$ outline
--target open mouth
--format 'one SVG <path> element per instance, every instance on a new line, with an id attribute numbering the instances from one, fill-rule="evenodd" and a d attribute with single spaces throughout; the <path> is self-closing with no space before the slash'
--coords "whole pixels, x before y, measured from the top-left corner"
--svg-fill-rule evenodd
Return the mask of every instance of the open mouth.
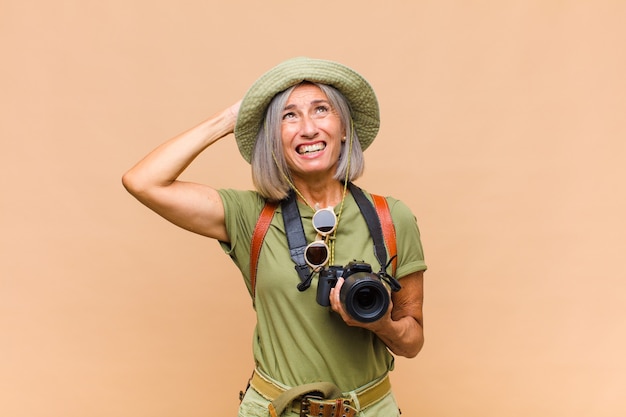
<path id="1" fill-rule="evenodd" d="M 298 154 L 303 155 L 318 152 L 323 150 L 327 147 L 325 142 L 316 142 L 318 143 L 310 144 L 304 144 L 297 147 L 296 150 Z"/>

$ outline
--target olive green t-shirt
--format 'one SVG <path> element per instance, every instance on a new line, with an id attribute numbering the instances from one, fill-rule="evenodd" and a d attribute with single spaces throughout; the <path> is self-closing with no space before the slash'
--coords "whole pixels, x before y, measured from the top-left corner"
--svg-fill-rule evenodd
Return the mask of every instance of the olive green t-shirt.
<path id="1" fill-rule="evenodd" d="M 375 334 L 365 329 L 347 326 L 339 315 L 316 303 L 317 273 L 309 290 L 301 292 L 296 288 L 300 280 L 291 259 L 280 206 L 276 211 L 266 235 L 258 262 L 255 304 L 257 319 L 253 343 L 254 360 L 261 371 L 288 386 L 293 386 L 322 381 L 333 382 L 344 392 L 350 391 L 380 377 L 393 368 L 393 357 L 384 344 Z M 220 244 L 240 270 L 250 292 L 250 250 L 252 233 L 265 202 L 256 191 L 219 190 L 225 210 L 225 220 L 230 242 Z M 352 196 L 348 193 L 340 216 L 340 204 L 334 209 L 339 219 L 335 244 L 335 264 L 344 266 L 354 260 L 370 263 L 374 272 L 381 270 L 374 254 L 374 247 L 365 220 Z M 399 279 L 411 273 L 426 269 L 418 227 L 414 216 L 405 204 L 387 196 L 397 236 L 398 260 L 396 275 Z M 313 210 L 305 205 L 298 203 L 307 242 L 311 242 L 317 237 L 311 222 Z"/>

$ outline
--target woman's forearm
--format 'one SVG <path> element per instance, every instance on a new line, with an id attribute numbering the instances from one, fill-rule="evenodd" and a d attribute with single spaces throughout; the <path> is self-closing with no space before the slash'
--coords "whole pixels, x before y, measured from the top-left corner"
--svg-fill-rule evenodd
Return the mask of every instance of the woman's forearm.
<path id="1" fill-rule="evenodd" d="M 420 351 L 424 342 L 423 330 L 420 324 L 411 316 L 406 316 L 396 321 L 391 320 L 389 324 L 383 327 L 375 333 L 387 346 L 394 354 L 410 358 L 415 357 Z"/>
<path id="2" fill-rule="evenodd" d="M 220 139 L 233 132 L 236 119 L 236 113 L 230 107 L 185 132 L 173 138 L 156 148 L 140 161 L 123 176 L 123 183 L 130 193 L 137 196 L 149 191 L 150 188 L 167 186 L 177 179 L 193 160 L 206 148 Z"/>

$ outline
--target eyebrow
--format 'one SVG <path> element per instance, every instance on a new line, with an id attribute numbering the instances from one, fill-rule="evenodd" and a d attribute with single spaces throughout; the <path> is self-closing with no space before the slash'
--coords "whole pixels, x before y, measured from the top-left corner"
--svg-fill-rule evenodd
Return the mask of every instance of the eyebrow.
<path id="1" fill-rule="evenodd" d="M 321 99 L 317 99 L 310 102 L 311 105 L 318 105 L 316 104 L 324 103 L 330 105 L 330 102 L 327 100 Z M 285 106 L 283 110 L 288 110 L 298 107 L 294 104 L 290 104 L 286 106 Z"/>

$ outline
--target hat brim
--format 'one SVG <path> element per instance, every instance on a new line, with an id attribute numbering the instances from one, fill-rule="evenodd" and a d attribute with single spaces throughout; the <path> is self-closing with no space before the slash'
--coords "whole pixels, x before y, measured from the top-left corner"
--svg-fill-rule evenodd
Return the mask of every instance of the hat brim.
<path id="1" fill-rule="evenodd" d="M 351 109 L 354 128 L 358 136 L 363 151 L 372 143 L 378 132 L 380 123 L 378 102 L 371 86 L 361 75 L 349 68 L 336 62 L 302 57 L 298 57 L 283 62 L 262 75 L 250 88 L 244 97 L 241 103 L 234 132 L 240 153 L 246 161 L 250 163 L 256 137 L 262 125 L 266 110 L 274 96 L 292 86 L 305 81 L 329 85 L 335 88 L 345 96 L 349 103 Z"/>

